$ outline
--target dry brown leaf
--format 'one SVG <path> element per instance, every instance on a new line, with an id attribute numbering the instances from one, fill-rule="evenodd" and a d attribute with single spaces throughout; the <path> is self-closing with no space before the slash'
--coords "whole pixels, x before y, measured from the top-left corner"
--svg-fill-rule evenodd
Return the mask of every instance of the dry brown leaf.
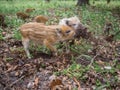
<path id="1" fill-rule="evenodd" d="M 32 65 L 29 64 L 25 64 L 24 66 L 28 67 Z"/>
<path id="2" fill-rule="evenodd" d="M 39 80 L 39 78 L 37 76 L 34 81 L 34 85 L 37 86 L 38 86 Z"/>
<path id="3" fill-rule="evenodd" d="M 104 62 L 100 60 L 95 62 L 98 64 L 104 66 L 105 64 L 105 62 Z"/>
<path id="4" fill-rule="evenodd" d="M 51 84 L 49 85 L 51 90 L 55 90 L 53 89 L 58 85 L 63 85 L 62 80 L 61 80 L 57 78 L 53 80 L 49 83 Z"/>
<path id="5" fill-rule="evenodd" d="M 78 80 L 74 77 L 75 78 L 73 78 L 75 82 L 76 82 L 78 86 L 78 90 L 82 90 L 81 87 L 81 86 Z"/>
<path id="6" fill-rule="evenodd" d="M 21 74 L 17 71 L 15 74 L 15 76 L 19 76 L 17 75 Z"/>
<path id="7" fill-rule="evenodd" d="M 56 85 L 55 88 L 54 86 L 52 90 L 65 90 L 65 87 L 62 85 Z"/>
<path id="8" fill-rule="evenodd" d="M 12 71 L 14 67 L 10 65 L 6 71 L 6 73 Z"/>

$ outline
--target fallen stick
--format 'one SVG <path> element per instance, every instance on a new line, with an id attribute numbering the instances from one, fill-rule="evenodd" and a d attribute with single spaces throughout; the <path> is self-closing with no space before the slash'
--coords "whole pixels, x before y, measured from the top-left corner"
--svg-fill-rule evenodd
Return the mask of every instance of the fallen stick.
<path id="1" fill-rule="evenodd" d="M 99 54 L 98 52 L 91 60 L 91 62 L 88 67 L 91 67 L 95 59 Z M 103 46 L 99 49 L 101 49 L 105 46 Z"/>
<path id="2" fill-rule="evenodd" d="M 18 82 L 26 76 L 21 76 L 21 77 L 12 83 L 8 86 L 7 86 L 3 89 L 5 90 L 9 87 L 11 87 Z"/>
<path id="3" fill-rule="evenodd" d="M 78 80 L 74 77 L 75 78 L 73 78 L 75 82 L 76 82 L 78 86 L 78 90 L 82 90 L 81 87 L 81 86 Z"/>

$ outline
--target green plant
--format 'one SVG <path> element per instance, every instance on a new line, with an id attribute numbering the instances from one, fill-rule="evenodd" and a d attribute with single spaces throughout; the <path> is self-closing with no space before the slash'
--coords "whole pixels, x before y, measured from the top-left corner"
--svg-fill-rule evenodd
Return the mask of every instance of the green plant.
<path id="1" fill-rule="evenodd" d="M 0 28 L 0 40 L 3 40 L 4 39 L 2 33 L 3 29 L 2 31 L 2 28 Z"/>
<path id="2" fill-rule="evenodd" d="M 17 40 L 21 40 L 21 35 L 19 30 L 15 29 L 14 31 L 13 29 L 13 38 L 15 38 Z"/>

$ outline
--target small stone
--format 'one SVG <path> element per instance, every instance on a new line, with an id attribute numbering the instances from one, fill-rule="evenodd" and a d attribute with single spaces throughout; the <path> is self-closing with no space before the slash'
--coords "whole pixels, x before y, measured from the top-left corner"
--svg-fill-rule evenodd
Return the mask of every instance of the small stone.
<path id="1" fill-rule="evenodd" d="M 113 68 L 110 66 L 105 66 L 104 68 L 109 70 Z"/>
<path id="2" fill-rule="evenodd" d="M 34 86 L 34 82 L 29 82 L 27 86 L 27 88 L 32 88 Z"/>

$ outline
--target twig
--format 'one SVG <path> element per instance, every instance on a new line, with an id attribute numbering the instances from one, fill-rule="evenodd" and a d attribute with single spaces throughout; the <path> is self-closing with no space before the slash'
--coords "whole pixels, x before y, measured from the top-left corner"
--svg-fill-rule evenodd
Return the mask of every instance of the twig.
<path id="1" fill-rule="evenodd" d="M 99 54 L 98 52 L 91 60 L 91 62 L 88 67 L 91 67 L 95 59 Z M 101 49 L 105 46 L 103 46 L 99 49 Z"/>
<path id="2" fill-rule="evenodd" d="M 11 87 L 18 82 L 26 76 L 23 76 L 21 77 L 12 83 L 8 86 L 3 89 L 5 90 L 9 87 Z"/>
<path id="3" fill-rule="evenodd" d="M 95 59 L 99 54 L 98 52 L 91 60 L 91 61 L 88 67 L 91 67 Z"/>
<path id="4" fill-rule="evenodd" d="M 78 86 L 78 90 L 82 90 L 81 87 L 81 86 L 77 79 L 75 77 L 73 78 L 75 82 L 76 82 Z"/>

